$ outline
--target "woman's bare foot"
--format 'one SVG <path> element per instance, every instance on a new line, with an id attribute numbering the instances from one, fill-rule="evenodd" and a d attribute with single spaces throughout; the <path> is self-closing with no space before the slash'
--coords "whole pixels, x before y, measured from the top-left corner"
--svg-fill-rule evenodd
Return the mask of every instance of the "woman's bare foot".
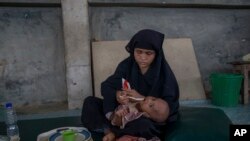
<path id="1" fill-rule="evenodd" d="M 113 132 L 109 132 L 103 137 L 102 141 L 115 141 L 115 134 Z"/>

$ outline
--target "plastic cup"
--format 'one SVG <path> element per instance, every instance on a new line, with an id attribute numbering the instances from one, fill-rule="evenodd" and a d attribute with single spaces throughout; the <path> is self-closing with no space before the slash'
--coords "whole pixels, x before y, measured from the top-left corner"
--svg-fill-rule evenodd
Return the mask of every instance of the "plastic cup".
<path id="1" fill-rule="evenodd" d="M 64 141 L 75 141 L 76 139 L 76 137 L 77 133 L 75 131 L 71 130 L 66 130 L 62 132 L 63 140 Z"/>

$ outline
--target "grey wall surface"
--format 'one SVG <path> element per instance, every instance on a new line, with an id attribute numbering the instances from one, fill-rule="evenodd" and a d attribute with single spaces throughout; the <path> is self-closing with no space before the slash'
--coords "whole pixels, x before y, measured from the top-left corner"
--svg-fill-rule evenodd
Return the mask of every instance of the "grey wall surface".
<path id="1" fill-rule="evenodd" d="M 250 9 L 233 9 L 219 8 L 221 9 L 213 8 L 188 8 L 146 7 L 137 7 L 129 6 L 125 7 L 121 6 L 114 6 L 110 7 L 106 5 L 101 7 L 101 5 L 95 6 L 94 3 L 90 10 L 90 24 L 91 26 L 92 40 L 128 40 L 139 30 L 146 28 L 157 30 L 165 34 L 165 38 L 183 38 L 187 37 L 192 39 L 198 63 L 206 90 L 210 92 L 209 75 L 213 72 L 231 72 L 231 66 L 226 63 L 235 60 L 240 60 L 242 56 L 250 52 Z M 184 59 L 182 63 L 186 63 Z"/>
<path id="2" fill-rule="evenodd" d="M 45 104 L 51 102 L 56 102 L 67 101 L 67 92 L 65 76 L 65 65 L 62 24 L 62 15 L 61 8 L 55 7 L 49 8 L 16 7 L 0 7 L 0 60 L 5 60 L 6 63 L 3 75 L 0 80 L 0 90 L 1 96 L 0 102 L 10 100 L 14 102 L 16 106 L 39 104 Z"/>
<path id="3" fill-rule="evenodd" d="M 84 97 L 92 94 L 90 82 L 91 81 L 90 68 L 89 38 L 93 40 L 129 40 L 139 29 L 149 28 L 157 30 L 165 34 L 167 38 L 190 38 L 192 39 L 198 63 L 206 90 L 209 91 L 210 87 L 208 77 L 213 72 L 230 72 L 232 67 L 226 63 L 229 61 L 240 60 L 242 56 L 250 52 L 250 2 L 246 0 L 212 0 L 210 1 L 198 0 L 90 0 L 86 1 L 82 0 L 75 1 L 65 0 L 39 0 L 35 1 L 29 0 L 0 0 L 0 3 L 6 7 L 0 7 L 0 64 L 5 64 L 4 71 L 0 65 L 0 102 L 8 100 L 14 101 L 16 105 L 21 105 L 44 104 L 52 102 L 56 102 L 67 101 L 68 95 L 72 96 L 71 103 L 75 105 L 80 105 Z M 64 15 L 60 7 L 63 2 L 64 2 Z M 88 19 L 90 28 L 90 38 L 88 35 Z M 70 75 L 66 75 L 65 68 L 69 69 Z M 88 18 L 86 10 L 90 5 Z M 66 78 L 69 83 L 66 85 Z M 79 97 L 83 92 L 83 97 Z"/>
<path id="4" fill-rule="evenodd" d="M 171 4 L 202 4 L 209 5 L 213 4 L 218 5 L 249 5 L 250 3 L 250 1 L 246 0 L 89 0 L 87 1 L 91 4 L 103 4 L 105 3 L 110 5 L 111 4 L 119 4 L 117 3 L 124 4 L 136 4 L 134 3 L 140 4 L 144 4 L 148 3 L 153 4 L 162 4 L 166 5 Z"/>

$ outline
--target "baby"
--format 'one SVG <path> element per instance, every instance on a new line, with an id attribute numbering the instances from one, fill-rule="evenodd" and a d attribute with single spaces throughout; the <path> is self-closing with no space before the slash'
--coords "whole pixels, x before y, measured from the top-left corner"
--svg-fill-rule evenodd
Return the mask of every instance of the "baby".
<path id="1" fill-rule="evenodd" d="M 115 126 L 119 126 L 121 129 L 124 128 L 127 123 L 134 120 L 140 118 L 138 117 L 144 116 L 156 122 L 160 123 L 164 123 L 167 119 L 169 115 L 169 107 L 167 102 L 160 98 L 158 98 L 150 96 L 145 97 L 141 99 L 135 99 L 132 97 L 127 96 L 129 95 L 124 95 L 120 92 L 122 94 L 117 96 L 120 97 L 127 97 L 129 101 L 120 101 L 118 98 L 117 100 L 120 104 L 115 110 L 109 119 L 111 119 L 111 124 Z M 147 140 L 145 138 L 135 137 L 128 135 L 126 135 L 121 137 L 117 140 L 123 141 L 134 140 L 141 140 L 145 141 Z M 115 140 L 115 135 L 113 132 L 109 131 L 104 135 L 103 141 L 111 141 Z M 131 90 L 129 83 L 124 78 L 122 81 L 123 89 Z M 160 140 L 157 136 L 153 138 L 147 141 L 160 141 Z"/>
<path id="2" fill-rule="evenodd" d="M 114 113 L 114 116 L 111 121 L 112 125 L 119 126 L 120 128 L 124 128 L 127 123 L 136 119 L 142 116 L 144 116 L 153 120 L 153 121 L 161 123 L 166 121 L 168 117 L 169 113 L 169 107 L 166 101 L 163 100 L 163 99 L 150 96 L 148 96 L 143 99 L 138 101 L 133 100 L 133 101 L 126 104 L 122 104 L 118 106 Z"/>
<path id="3" fill-rule="evenodd" d="M 149 118 L 154 121 L 160 123 L 164 123 L 167 119 L 169 115 L 169 107 L 167 103 L 167 102 L 162 99 L 150 96 L 148 96 L 144 98 L 144 99 L 136 101 L 132 100 L 126 104 L 122 104 L 118 106 L 112 116 L 111 124 L 115 126 L 119 126 L 120 128 L 124 128 L 127 123 L 136 119 L 142 116 Z M 155 137 L 149 140 L 147 140 L 144 138 L 136 137 L 128 135 L 126 135 L 121 137 L 116 141 L 127 141 L 131 140 L 136 141 L 140 140 L 141 141 L 160 141 L 159 137 Z M 112 141 L 116 138 L 115 137 L 114 133 L 110 132 L 106 133 L 103 139 L 103 141 Z"/>

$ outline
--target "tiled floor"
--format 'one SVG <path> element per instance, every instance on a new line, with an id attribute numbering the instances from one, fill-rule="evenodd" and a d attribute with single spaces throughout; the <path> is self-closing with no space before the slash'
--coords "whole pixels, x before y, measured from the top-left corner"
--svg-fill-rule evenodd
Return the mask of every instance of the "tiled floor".
<path id="1" fill-rule="evenodd" d="M 234 107 L 224 107 L 216 106 L 212 105 L 210 101 L 208 100 L 193 100 L 191 101 L 181 101 L 180 104 L 181 106 L 198 107 L 209 107 L 222 109 L 232 121 L 235 124 L 249 124 L 250 126 L 250 104 L 246 105 L 239 104 L 238 106 Z M 55 105 L 52 106 L 54 107 L 52 108 L 46 107 L 47 111 L 43 108 L 42 110 L 39 110 L 39 106 L 37 109 L 32 109 L 34 110 L 28 109 L 31 111 L 30 115 L 27 111 L 22 113 L 18 114 L 18 117 L 20 120 L 25 119 L 35 119 L 40 118 L 55 117 L 74 116 L 79 116 L 81 115 L 81 111 L 80 109 L 76 110 L 65 110 L 64 111 L 65 107 L 61 108 L 55 108 Z M 3 120 L 3 114 L 1 109 L 0 112 L 0 121 Z M 57 111 L 53 111 L 53 108 L 55 110 Z"/>

